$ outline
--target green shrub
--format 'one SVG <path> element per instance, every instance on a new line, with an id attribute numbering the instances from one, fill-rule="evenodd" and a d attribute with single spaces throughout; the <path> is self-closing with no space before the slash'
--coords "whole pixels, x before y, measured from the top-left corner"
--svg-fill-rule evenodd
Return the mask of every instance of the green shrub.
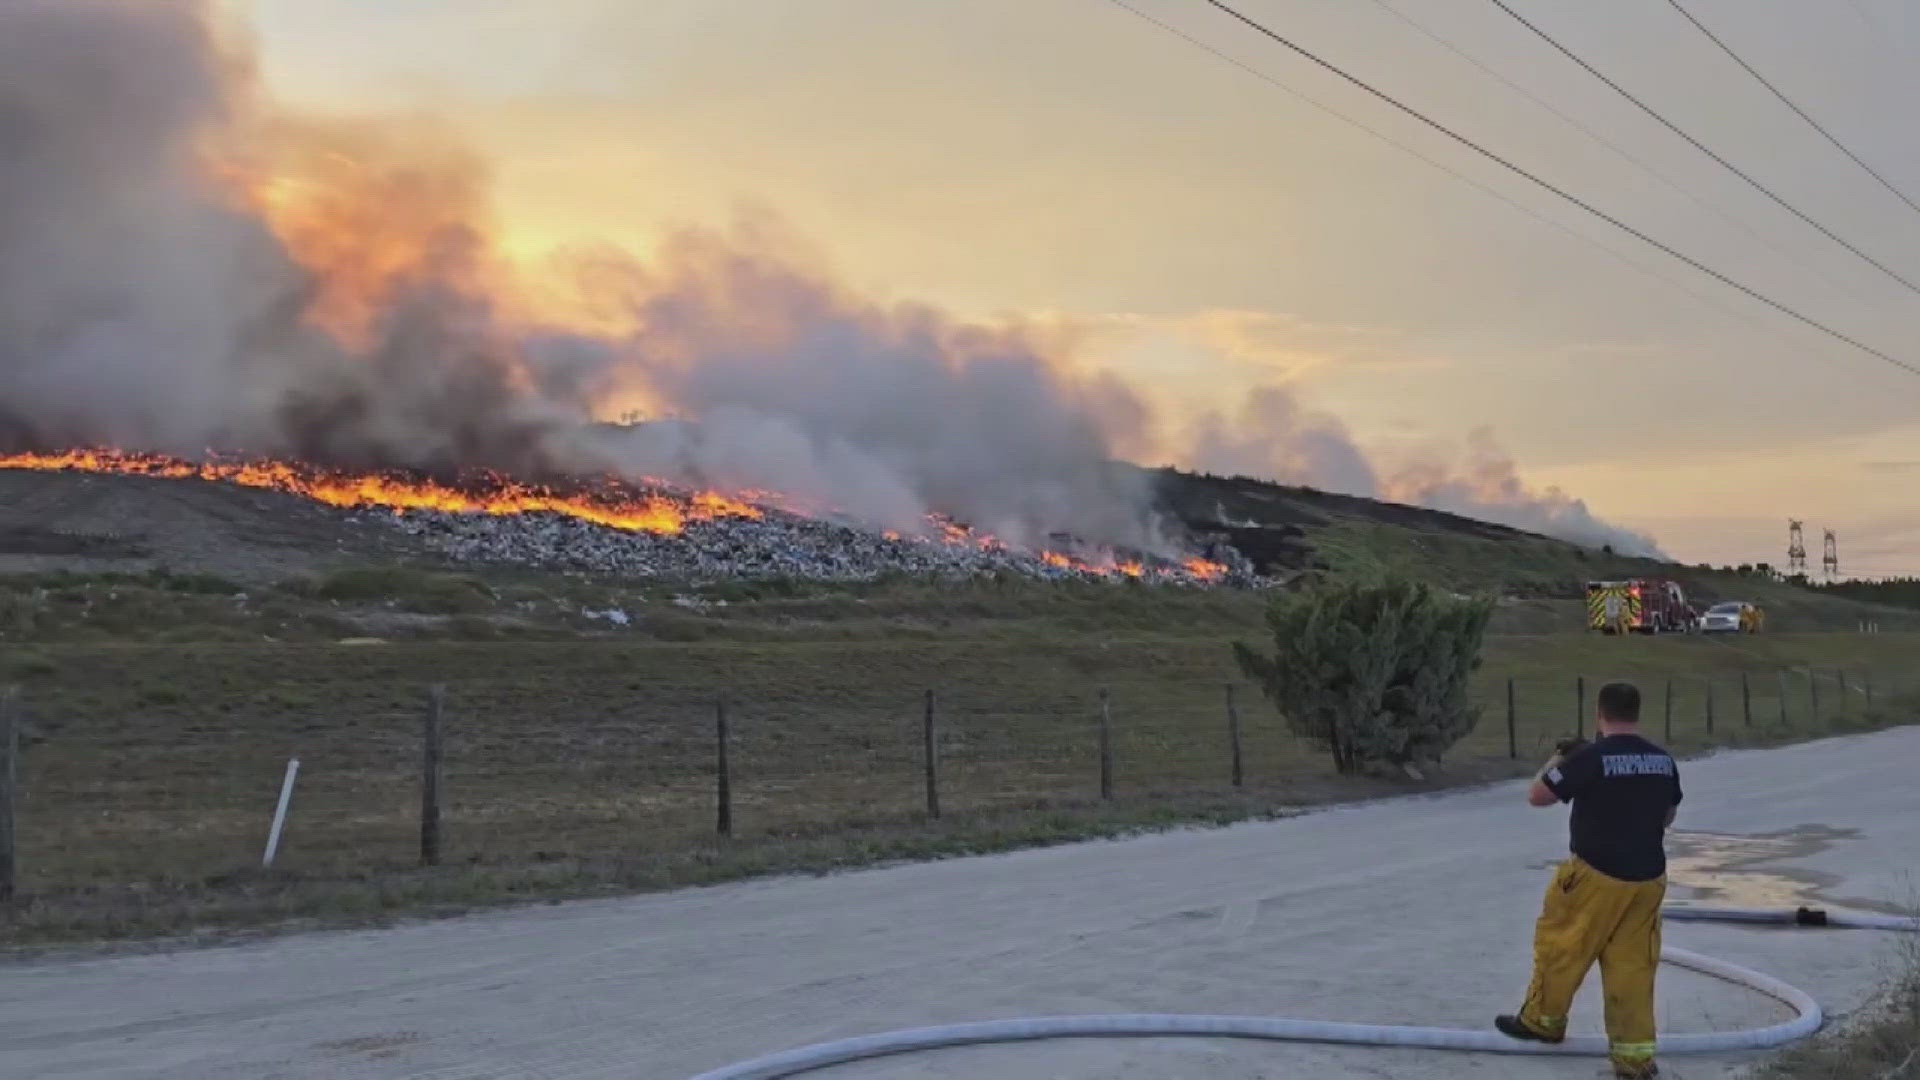
<path id="1" fill-rule="evenodd" d="M 1467 679 L 1479 663 L 1479 653 L 1493 605 L 1490 599 L 1454 597 L 1421 583 L 1392 579 L 1381 583 L 1338 581 L 1274 597 L 1265 616 L 1275 651 L 1269 656 L 1239 642 L 1233 648 L 1241 669 L 1264 690 L 1293 732 L 1328 748 L 1340 773 L 1353 773 L 1374 765 L 1403 765 L 1419 760 L 1435 760 L 1474 728 L 1479 711 L 1467 701 Z"/>

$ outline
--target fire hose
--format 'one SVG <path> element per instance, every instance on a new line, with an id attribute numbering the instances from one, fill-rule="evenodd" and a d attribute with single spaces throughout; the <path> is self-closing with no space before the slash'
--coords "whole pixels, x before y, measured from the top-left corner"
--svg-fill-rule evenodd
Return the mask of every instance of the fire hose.
<path id="1" fill-rule="evenodd" d="M 1328 1044 L 1364 1045 L 1511 1054 L 1605 1056 L 1608 1041 L 1600 1035 L 1575 1035 L 1558 1044 L 1518 1041 L 1493 1031 L 1242 1016 L 1187 1014 L 1113 1014 L 1027 1018 L 947 1024 L 848 1038 L 788 1050 L 703 1073 L 692 1080 L 772 1080 L 875 1057 L 978 1044 L 1076 1037 L 1222 1037 Z M 1658 1039 L 1658 1052 L 1671 1055 L 1725 1053 L 1778 1047 L 1815 1033 L 1825 1021 L 1819 1004 L 1804 991 L 1760 972 L 1679 948 L 1662 948 L 1661 961 L 1750 989 L 1779 1002 L 1795 1013 L 1791 1019 L 1758 1028 L 1728 1032 L 1667 1035 Z M 1920 918 L 1803 908 L 1775 909 L 1672 904 L 1663 908 L 1664 919 L 1920 932 Z"/>

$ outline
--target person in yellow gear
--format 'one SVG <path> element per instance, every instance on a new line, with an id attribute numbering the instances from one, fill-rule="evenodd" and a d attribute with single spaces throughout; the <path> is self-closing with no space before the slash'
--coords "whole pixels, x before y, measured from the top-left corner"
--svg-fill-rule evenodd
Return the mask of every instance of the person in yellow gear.
<path id="1" fill-rule="evenodd" d="M 1513 1038 L 1555 1043 L 1565 1039 L 1568 1008 L 1590 968 L 1597 959 L 1603 980 L 1605 1022 L 1615 1076 L 1632 1080 L 1656 1077 L 1654 987 L 1661 945 L 1661 906 L 1666 890 L 1664 836 L 1683 797 L 1673 756 L 1639 734 L 1640 693 L 1632 684 L 1615 682 L 1601 688 L 1597 697 L 1598 740 L 1569 746 L 1549 760 L 1529 789 L 1529 804 L 1542 807 L 1571 801 L 1571 856 L 1556 868 L 1535 927 L 1533 975 L 1520 1012 L 1495 1018 L 1497 1029 Z"/>

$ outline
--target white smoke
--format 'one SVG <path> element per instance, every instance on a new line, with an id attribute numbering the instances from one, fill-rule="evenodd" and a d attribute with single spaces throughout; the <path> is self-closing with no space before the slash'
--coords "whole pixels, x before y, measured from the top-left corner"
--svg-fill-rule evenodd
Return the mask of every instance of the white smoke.
<path id="1" fill-rule="evenodd" d="M 1140 474 L 1110 466 L 1115 453 L 1149 445 L 1156 419 L 1140 393 L 1114 376 L 1076 373 L 1037 329 L 963 323 L 925 305 L 889 304 L 851 294 L 762 221 L 725 231 L 685 230 L 646 263 L 616 252 L 571 260 L 591 321 L 539 314 L 487 237 L 484 173 L 468 153 L 412 128 L 296 116 L 268 101 L 252 77 L 250 58 L 227 50 L 208 0 L 0 0 L 0 439 L 43 448 L 89 443 L 194 454 L 210 447 L 356 466 L 501 469 L 532 475 L 607 470 L 712 486 L 774 489 L 797 501 L 909 531 L 939 512 L 1018 543 L 1039 544 L 1051 533 L 1168 551 Z M 1284 388 L 1254 391 L 1237 416 L 1203 416 L 1188 434 L 1185 461 L 1206 469 L 1301 481 L 1362 495 L 1395 495 L 1591 543 L 1615 536 L 1576 499 L 1526 490 L 1504 458 L 1478 442 L 1467 471 L 1383 476 L 1337 420 L 1302 408 Z M 595 419 L 636 402 L 663 422 L 612 431 Z M 1616 546 L 1651 548 L 1644 538 L 1615 538 Z"/>
<path id="2" fill-rule="evenodd" d="M 1610 548 L 1623 555 L 1666 558 L 1652 536 L 1600 520 L 1584 502 L 1555 487 L 1532 489 L 1519 477 L 1515 463 L 1500 447 L 1489 429 L 1481 428 L 1468 434 L 1465 465 L 1457 468 L 1430 462 L 1408 466 L 1391 476 L 1383 491 L 1389 498 L 1546 535 L 1594 548 Z"/>
<path id="3" fill-rule="evenodd" d="M 649 266 L 614 253 L 581 268 L 586 286 L 624 328 L 590 334 L 540 322 L 499 293 L 507 278 L 487 240 L 477 166 L 465 156 L 367 124 L 304 121 L 261 101 L 242 64 L 221 54 L 210 8 L 197 0 L 10 0 L 0 7 L 0 417 L 16 443 L 100 443 L 195 453 L 209 446 L 367 466 L 490 467 L 535 474 L 607 468 L 775 489 L 900 528 L 923 527 L 934 509 L 1021 543 L 1064 529 L 1112 542 L 1155 544 L 1145 488 L 1110 471 L 1108 433 L 1095 412 L 1126 391 L 1070 378 L 1018 330 L 962 325 L 925 306 L 886 306 L 847 295 L 760 229 L 684 232 Z M 634 391 L 704 424 L 614 444 L 592 436 L 601 402 Z M 265 196 L 222 173 L 265 172 Z M 307 216 L 289 221 L 268 214 L 277 199 Z"/>
<path id="4" fill-rule="evenodd" d="M 1489 429 L 1469 433 L 1463 465 L 1431 457 L 1391 469 L 1381 467 L 1363 450 L 1339 418 L 1305 407 L 1287 386 L 1264 386 L 1248 392 L 1237 414 L 1204 413 L 1189 429 L 1174 454 L 1182 463 L 1205 472 L 1268 478 L 1340 493 L 1417 505 L 1529 531 L 1594 548 L 1610 547 L 1621 554 L 1665 558 L 1653 537 L 1598 519 L 1583 501 L 1553 487 L 1537 490 L 1523 481 L 1511 457 L 1502 450 Z"/>

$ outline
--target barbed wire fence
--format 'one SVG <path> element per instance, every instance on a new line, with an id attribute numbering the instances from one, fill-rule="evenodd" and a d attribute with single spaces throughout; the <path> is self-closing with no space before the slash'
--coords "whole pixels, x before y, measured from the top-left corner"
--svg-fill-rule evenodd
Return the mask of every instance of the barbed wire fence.
<path id="1" fill-rule="evenodd" d="M 1257 688 L 1231 680 L 1117 688 L 1072 678 L 1020 702 L 977 686 L 851 686 L 832 691 L 832 708 L 815 708 L 824 689 L 762 684 L 725 688 L 669 674 L 628 684 L 625 705 L 550 718 L 552 685 L 511 696 L 395 677 L 333 687 L 335 700 L 279 700 L 264 719 L 261 699 L 242 686 L 191 704 L 188 721 L 39 722 L 30 689 L 0 692 L 0 905 L 34 894 L 121 885 L 242 884 L 261 871 L 321 878 L 604 859 L 640 860 L 712 845 L 870 835 L 887 828 L 1083 809 L 1227 796 L 1285 804 L 1295 784 L 1329 776 L 1328 756 L 1293 734 Z M 1681 754 L 1846 730 L 1902 719 L 1917 685 L 1913 669 L 1846 665 L 1759 665 L 1696 675 L 1642 678 L 1644 730 Z M 1593 699 L 1602 680 L 1580 671 L 1525 674 L 1482 673 L 1472 688 L 1480 722 L 1446 757 L 1497 773 L 1503 760 L 1517 773 L 1544 759 L 1557 739 L 1592 730 Z"/>

